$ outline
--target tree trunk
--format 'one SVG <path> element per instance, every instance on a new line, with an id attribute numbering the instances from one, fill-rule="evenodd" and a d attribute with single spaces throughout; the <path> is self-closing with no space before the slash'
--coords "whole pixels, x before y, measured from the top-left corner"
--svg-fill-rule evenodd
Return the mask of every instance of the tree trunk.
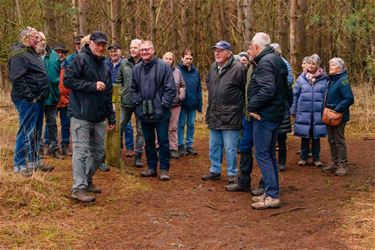
<path id="1" fill-rule="evenodd" d="M 47 40 L 51 41 L 56 35 L 57 31 L 55 20 L 56 20 L 54 9 L 55 2 L 50 0 L 45 0 L 44 3 L 45 9 L 44 7 L 45 21 L 45 31 L 47 39 Z"/>
<path id="2" fill-rule="evenodd" d="M 119 15 L 120 5 L 120 0 L 111 0 L 110 4 L 111 8 L 111 39 L 112 43 L 118 43 L 118 36 L 120 32 L 121 22 Z"/>
<path id="3" fill-rule="evenodd" d="M 172 37 L 173 49 L 174 53 L 177 53 L 179 49 L 179 47 L 178 43 L 180 40 L 178 34 L 178 23 L 177 19 L 173 17 L 177 11 L 176 6 L 177 6 L 176 1 L 177 0 L 170 0 L 170 5 L 171 15 L 174 20 L 172 24 Z"/>
<path id="4" fill-rule="evenodd" d="M 20 2 L 19 0 L 15 0 L 16 9 L 16 13 L 17 19 L 19 26 L 22 26 L 23 24 L 22 14 L 21 11 Z"/>
<path id="5" fill-rule="evenodd" d="M 243 17 L 242 19 L 243 15 L 242 13 L 243 11 L 242 0 L 237 0 L 236 4 L 237 14 L 237 30 L 238 34 L 243 34 L 244 27 L 243 26 Z"/>
<path id="6" fill-rule="evenodd" d="M 182 25 L 181 26 L 181 41 L 182 45 L 184 48 L 188 46 L 188 42 L 187 33 L 188 26 L 187 9 L 187 5 L 186 1 L 182 0 L 180 3 L 182 9 L 181 20 Z"/>
<path id="7" fill-rule="evenodd" d="M 78 0 L 79 12 L 79 33 L 82 35 L 86 35 L 88 32 L 87 19 L 86 14 L 87 16 L 87 0 Z"/>
<path id="8" fill-rule="evenodd" d="M 72 16 L 73 30 L 74 36 L 80 35 L 79 34 L 79 25 L 78 21 L 77 12 L 73 12 L 75 13 Z M 71 5 L 74 10 L 77 8 L 77 2 L 76 0 L 72 0 Z"/>
<path id="9" fill-rule="evenodd" d="M 149 0 L 149 8 L 150 14 L 149 19 L 150 31 L 149 29 L 150 40 L 154 41 L 154 40 L 156 37 L 156 27 L 155 23 L 156 11 L 155 0 Z"/>
<path id="10" fill-rule="evenodd" d="M 296 38 L 297 18 L 296 14 L 297 8 L 297 0 L 291 0 L 290 5 L 290 41 L 289 39 L 290 45 L 290 58 L 291 66 L 294 71 L 295 76 L 296 75 L 296 71 L 298 67 L 297 58 L 298 52 L 297 54 L 296 45 Z"/>
<path id="11" fill-rule="evenodd" d="M 304 0 L 298 0 L 297 16 L 297 20 L 296 41 L 298 50 L 297 59 L 298 62 L 301 62 L 304 56 L 306 56 L 306 38 L 305 25 L 306 5 L 306 1 Z"/>
<path id="12" fill-rule="evenodd" d="M 287 15 L 285 14 L 285 10 L 287 6 L 287 3 L 283 0 L 279 0 L 278 5 L 277 11 L 278 27 L 278 42 L 280 45 L 283 53 L 283 57 L 288 58 L 290 53 L 288 49 L 289 48 L 288 33 L 288 28 Z"/>
<path id="13" fill-rule="evenodd" d="M 253 38 L 251 37 L 253 32 L 252 29 L 252 0 L 244 0 L 243 5 L 244 15 L 244 19 L 245 23 L 244 28 L 243 47 L 247 49 L 247 41 L 249 41 Z"/>

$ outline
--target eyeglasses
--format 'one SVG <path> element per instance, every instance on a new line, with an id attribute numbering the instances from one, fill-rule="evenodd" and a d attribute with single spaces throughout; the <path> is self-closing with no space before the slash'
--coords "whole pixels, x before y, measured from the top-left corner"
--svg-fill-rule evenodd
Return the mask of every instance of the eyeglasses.
<path id="1" fill-rule="evenodd" d="M 140 49 L 140 52 L 147 52 L 151 50 L 152 49 L 154 48 L 152 47 L 148 47 L 150 48 L 144 48 Z"/>

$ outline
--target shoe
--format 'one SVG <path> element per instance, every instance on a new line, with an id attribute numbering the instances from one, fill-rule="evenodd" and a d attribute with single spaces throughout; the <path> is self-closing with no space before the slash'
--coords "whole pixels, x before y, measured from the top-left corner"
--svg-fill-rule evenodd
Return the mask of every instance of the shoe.
<path id="1" fill-rule="evenodd" d="M 36 171 L 49 172 L 50 172 L 54 170 L 54 166 L 47 165 L 41 164 L 37 166 L 33 169 Z"/>
<path id="2" fill-rule="evenodd" d="M 266 194 L 264 193 L 258 196 L 253 196 L 252 199 L 253 202 L 258 202 L 265 198 Z"/>
<path id="3" fill-rule="evenodd" d="M 148 169 L 148 170 L 141 172 L 141 177 L 157 177 L 157 171 L 152 169 Z"/>
<path id="4" fill-rule="evenodd" d="M 314 161 L 314 163 L 312 163 L 316 166 L 314 167 L 323 167 L 323 166 L 322 162 L 318 161 Z"/>
<path id="5" fill-rule="evenodd" d="M 57 159 L 62 159 L 60 160 L 64 159 L 64 156 L 62 154 L 61 155 L 58 149 L 54 149 L 51 153 L 51 156 Z"/>
<path id="6" fill-rule="evenodd" d="M 197 151 L 194 150 L 193 147 L 189 147 L 186 149 L 187 155 L 197 155 L 198 154 Z"/>
<path id="7" fill-rule="evenodd" d="M 308 158 L 312 158 L 312 152 L 309 152 L 308 154 Z"/>
<path id="8" fill-rule="evenodd" d="M 211 172 L 207 175 L 202 176 L 202 178 L 200 178 L 204 181 L 215 180 L 220 180 L 221 176 L 221 174 L 219 173 L 211 173 Z"/>
<path id="9" fill-rule="evenodd" d="M 69 145 L 62 145 L 62 154 L 68 156 L 72 156 L 72 153 L 69 148 Z"/>
<path id="10" fill-rule="evenodd" d="M 134 158 L 134 162 L 133 166 L 137 168 L 142 168 L 144 166 L 142 162 L 142 154 L 140 153 L 136 153 Z"/>
<path id="11" fill-rule="evenodd" d="M 257 209 L 262 210 L 260 209 L 275 208 L 279 208 L 281 204 L 280 199 L 276 198 L 273 198 L 269 196 L 264 195 L 258 202 L 254 202 L 251 206 L 253 209 Z"/>
<path id="12" fill-rule="evenodd" d="M 179 152 L 176 150 L 171 150 L 171 158 L 175 159 L 179 159 Z"/>
<path id="13" fill-rule="evenodd" d="M 236 176 L 228 176 L 228 185 L 237 183 L 238 181 L 238 177 Z"/>
<path id="14" fill-rule="evenodd" d="M 229 184 L 225 186 L 226 191 L 231 192 L 249 192 L 250 190 L 250 188 L 248 187 L 244 187 L 242 186 L 238 183 L 231 183 L 233 184 Z"/>
<path id="15" fill-rule="evenodd" d="M 338 176 L 344 176 L 348 174 L 348 168 L 345 164 L 341 163 L 339 164 L 338 165 L 338 166 L 335 172 L 335 175 Z"/>
<path id="16" fill-rule="evenodd" d="M 336 163 L 332 162 L 327 166 L 322 168 L 321 171 L 327 173 L 331 173 L 335 172 L 338 166 L 337 167 Z"/>
<path id="17" fill-rule="evenodd" d="M 178 149 L 179 153 L 179 155 L 180 157 L 188 155 L 187 154 L 187 152 L 184 145 L 180 145 Z"/>
<path id="18" fill-rule="evenodd" d="M 168 174 L 168 170 L 161 170 L 160 173 L 160 177 L 158 178 L 162 181 L 168 181 L 170 180 L 170 176 Z"/>
<path id="19" fill-rule="evenodd" d="M 87 186 L 86 191 L 93 193 L 97 193 L 100 194 L 102 192 L 101 189 L 97 188 L 93 183 L 89 183 L 91 184 L 87 184 L 89 185 Z"/>
<path id="20" fill-rule="evenodd" d="M 18 172 L 18 173 L 24 177 L 29 178 L 27 177 L 31 177 L 33 173 L 28 169 L 24 169 L 26 170 L 22 170 Z"/>
<path id="21" fill-rule="evenodd" d="M 286 171 L 286 165 L 284 164 L 279 164 L 278 167 L 279 171 L 282 172 Z"/>
<path id="22" fill-rule="evenodd" d="M 134 155 L 134 151 L 132 150 L 126 150 L 126 157 L 128 158 L 132 158 Z"/>
<path id="23" fill-rule="evenodd" d="M 260 187 L 258 187 L 254 190 L 251 191 L 253 192 L 251 192 L 253 196 L 259 196 L 263 194 L 264 194 L 264 188 Z"/>
<path id="24" fill-rule="evenodd" d="M 306 160 L 301 160 L 298 162 L 298 166 L 306 166 L 306 162 L 307 164 Z"/>
<path id="25" fill-rule="evenodd" d="M 108 172 L 110 170 L 108 165 L 107 164 L 103 162 L 104 163 L 101 163 L 98 167 L 98 169 L 104 172 Z"/>
<path id="26" fill-rule="evenodd" d="M 95 200 L 95 196 L 92 195 L 87 192 L 87 191 L 83 189 L 75 192 L 71 193 L 71 197 L 74 199 L 78 200 L 78 201 L 86 203 L 87 202 L 91 202 Z"/>
<path id="27" fill-rule="evenodd" d="M 48 145 L 44 145 L 43 148 L 42 152 L 43 150 L 43 156 L 48 156 L 50 152 Z"/>

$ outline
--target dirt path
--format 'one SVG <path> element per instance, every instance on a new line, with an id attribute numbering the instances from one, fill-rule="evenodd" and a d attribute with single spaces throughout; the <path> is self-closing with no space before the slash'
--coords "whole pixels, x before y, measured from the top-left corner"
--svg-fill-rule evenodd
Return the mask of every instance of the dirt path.
<path id="1" fill-rule="evenodd" d="M 224 190 L 226 178 L 216 182 L 202 182 L 200 176 L 208 172 L 209 166 L 207 140 L 200 140 L 196 143 L 199 157 L 191 156 L 172 161 L 171 174 L 172 180 L 168 182 L 160 182 L 157 178 L 145 179 L 138 177 L 141 170 L 131 169 L 119 179 L 120 172 L 99 173 L 96 178 L 96 183 L 105 190 L 98 198 L 95 207 L 79 209 L 78 214 L 72 216 L 72 220 L 88 221 L 88 227 L 82 241 L 75 245 L 78 248 L 101 249 L 285 249 L 297 248 L 319 249 L 370 249 L 375 247 L 375 198 L 374 194 L 375 178 L 375 162 L 374 157 L 375 141 L 364 141 L 360 139 L 348 140 L 351 165 L 350 175 L 341 178 L 324 174 L 316 167 L 297 167 L 298 157 L 296 153 L 300 141 L 292 137 L 288 141 L 288 151 L 287 172 L 280 174 L 281 197 L 283 205 L 280 209 L 257 211 L 251 209 L 250 195 L 246 193 L 229 193 Z M 322 161 L 327 164 L 329 157 L 328 144 L 322 139 Z M 259 179 L 259 167 L 255 166 L 253 186 Z M 118 183 L 122 181 L 129 182 L 129 188 L 124 188 L 128 183 Z"/>

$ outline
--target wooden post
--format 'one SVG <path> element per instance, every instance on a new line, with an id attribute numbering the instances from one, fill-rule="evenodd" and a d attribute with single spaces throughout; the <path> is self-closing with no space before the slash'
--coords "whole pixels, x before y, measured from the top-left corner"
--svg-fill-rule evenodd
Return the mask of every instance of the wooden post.
<path id="1" fill-rule="evenodd" d="M 120 135 L 121 131 L 120 124 L 120 115 L 121 99 L 120 92 L 121 86 L 116 84 L 113 84 L 113 88 L 112 101 L 113 103 L 116 116 L 116 125 L 115 129 L 107 131 L 106 152 L 106 160 L 108 164 L 112 166 L 120 169 L 121 167 L 121 158 Z"/>

